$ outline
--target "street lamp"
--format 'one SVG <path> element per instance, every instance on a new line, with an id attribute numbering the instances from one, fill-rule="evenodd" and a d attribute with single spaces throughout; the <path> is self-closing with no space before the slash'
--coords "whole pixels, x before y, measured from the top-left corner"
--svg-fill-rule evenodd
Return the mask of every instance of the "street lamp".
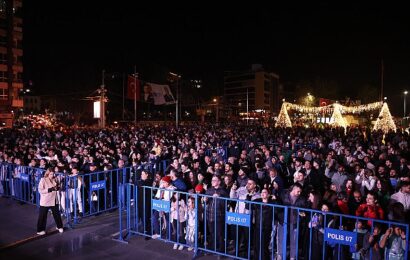
<path id="1" fill-rule="evenodd" d="M 219 105 L 218 98 L 214 98 L 213 101 L 215 103 L 216 109 L 216 123 L 220 122 L 219 121 Z"/>
<path id="2" fill-rule="evenodd" d="M 407 90 L 403 92 L 404 94 L 404 113 L 403 117 L 406 117 L 406 99 L 408 92 Z"/>

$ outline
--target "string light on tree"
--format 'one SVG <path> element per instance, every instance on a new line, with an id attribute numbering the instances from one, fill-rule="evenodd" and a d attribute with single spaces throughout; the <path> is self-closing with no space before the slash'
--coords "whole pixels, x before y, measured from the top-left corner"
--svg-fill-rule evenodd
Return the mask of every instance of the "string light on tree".
<path id="1" fill-rule="evenodd" d="M 381 130 L 385 133 L 387 133 L 391 130 L 396 131 L 396 127 L 388 107 L 387 103 L 384 103 L 379 115 L 378 119 L 376 121 L 374 128 L 374 130 Z"/>
<path id="2" fill-rule="evenodd" d="M 347 123 L 345 119 L 342 115 L 341 110 L 341 105 L 337 103 L 335 104 L 333 104 L 334 110 L 331 119 L 330 118 L 331 125 L 338 127 L 342 127 L 346 129 L 347 125 Z"/>
<path id="3" fill-rule="evenodd" d="M 277 127 L 291 127 L 292 123 L 288 114 L 288 109 L 293 110 L 302 114 L 314 114 L 318 115 L 326 113 L 332 113 L 331 121 L 334 125 L 338 126 L 347 127 L 347 123 L 345 119 L 342 115 L 345 114 L 357 114 L 370 111 L 377 110 L 382 108 L 381 115 L 383 111 L 383 115 L 382 118 L 384 118 L 380 126 L 377 127 L 380 129 L 391 129 L 396 131 L 396 128 L 386 103 L 380 102 L 376 102 L 368 104 L 355 106 L 344 106 L 340 104 L 336 103 L 325 106 L 319 107 L 314 107 L 296 104 L 287 102 L 283 102 L 282 107 L 275 125 Z"/>
<path id="4" fill-rule="evenodd" d="M 292 124 L 289 116 L 287 110 L 287 105 L 291 103 L 283 102 L 280 112 L 278 116 L 277 123 L 276 121 L 275 127 L 280 127 L 285 128 L 292 127 Z"/>

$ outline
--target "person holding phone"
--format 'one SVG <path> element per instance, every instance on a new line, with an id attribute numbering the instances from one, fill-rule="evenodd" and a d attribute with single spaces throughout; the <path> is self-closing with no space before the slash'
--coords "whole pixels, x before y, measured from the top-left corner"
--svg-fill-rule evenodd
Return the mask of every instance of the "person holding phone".
<path id="1" fill-rule="evenodd" d="M 60 188 L 54 176 L 54 172 L 53 168 L 48 168 L 43 177 L 40 181 L 38 186 L 38 190 L 40 194 L 40 207 L 38 220 L 37 225 L 37 235 L 44 235 L 47 233 L 45 232 L 47 221 L 47 212 L 51 209 L 55 222 L 57 226 L 57 230 L 61 233 L 63 232 L 63 224 L 59 213 L 59 209 L 57 197 L 57 192 Z"/>

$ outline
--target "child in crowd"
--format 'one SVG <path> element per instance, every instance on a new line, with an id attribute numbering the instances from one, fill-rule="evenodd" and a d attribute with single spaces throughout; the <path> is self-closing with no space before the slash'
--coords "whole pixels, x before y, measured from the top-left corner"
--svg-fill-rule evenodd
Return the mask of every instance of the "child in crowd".
<path id="1" fill-rule="evenodd" d="M 173 249 L 183 250 L 183 245 L 181 244 L 185 244 L 185 241 L 184 230 L 186 226 L 187 208 L 184 199 L 181 198 L 182 194 L 174 193 L 174 195 L 171 200 L 171 206 L 170 219 L 172 227 L 172 240 L 176 242 L 173 247 Z M 178 248 L 178 243 L 180 243 L 180 244 Z"/>
<path id="2" fill-rule="evenodd" d="M 188 208 L 186 212 L 187 225 L 186 232 L 186 236 L 185 238 L 189 247 L 188 246 L 188 251 L 192 251 L 194 246 L 195 246 L 195 237 L 196 227 L 195 229 L 196 217 L 195 202 L 195 198 L 189 196 L 187 204 Z"/>

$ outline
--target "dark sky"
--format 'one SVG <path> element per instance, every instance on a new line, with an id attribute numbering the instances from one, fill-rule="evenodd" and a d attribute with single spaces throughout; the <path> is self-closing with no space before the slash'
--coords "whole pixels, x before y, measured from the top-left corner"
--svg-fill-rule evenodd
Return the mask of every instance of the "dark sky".
<path id="1" fill-rule="evenodd" d="M 337 81 L 346 94 L 355 97 L 357 88 L 365 84 L 380 86 L 380 60 L 384 60 L 385 94 L 392 103 L 402 104 L 403 97 L 402 92 L 407 87 L 410 91 L 410 19 L 404 7 L 396 6 L 353 4 L 334 5 L 324 4 L 284 6 L 262 3 L 252 6 L 236 6 L 235 2 L 225 7 L 206 2 L 197 6 L 167 6 L 158 3 L 154 6 L 145 7 L 139 2 L 127 5 L 121 1 L 111 1 L 107 4 L 66 1 L 24 1 L 24 59 L 25 79 L 33 81 L 35 90 L 61 93 L 96 89 L 101 81 L 101 70 L 124 72 L 132 72 L 135 64 L 142 77 L 150 81 L 160 81 L 161 72 L 169 70 L 180 73 L 186 78 L 201 78 L 206 88 L 215 89 L 223 84 L 223 70 L 249 69 L 252 63 L 261 63 L 266 68 L 279 74 L 285 85 L 318 78 Z M 397 112 L 401 109 L 397 104 Z"/>

